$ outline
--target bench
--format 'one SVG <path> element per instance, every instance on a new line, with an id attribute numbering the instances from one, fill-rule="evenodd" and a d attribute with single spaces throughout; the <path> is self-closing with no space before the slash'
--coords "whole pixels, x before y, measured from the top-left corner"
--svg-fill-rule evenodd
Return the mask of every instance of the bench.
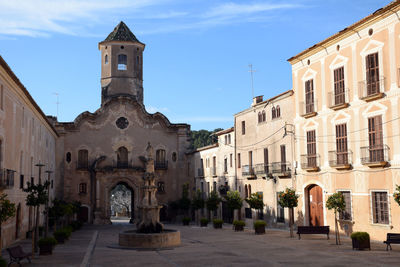
<path id="1" fill-rule="evenodd" d="M 400 244 L 400 234 L 396 233 L 387 233 L 387 240 L 382 242 L 387 245 L 387 246 L 386 250 L 388 251 L 389 246 L 391 251 L 392 249 L 391 245 L 392 243 L 396 244 Z"/>
<path id="2" fill-rule="evenodd" d="M 18 246 L 7 248 L 7 250 L 10 256 L 10 263 L 7 265 L 9 266 L 14 262 L 21 266 L 21 265 L 20 261 L 26 258 L 27 259 L 29 263 L 31 263 L 31 259 L 30 258 L 32 255 L 32 253 L 28 253 L 24 252 L 21 246 L 19 244 Z"/>
<path id="3" fill-rule="evenodd" d="M 297 233 L 299 237 L 299 239 L 301 238 L 301 234 L 325 234 L 327 235 L 327 239 L 329 239 L 329 226 L 298 226 L 298 230 Z"/>

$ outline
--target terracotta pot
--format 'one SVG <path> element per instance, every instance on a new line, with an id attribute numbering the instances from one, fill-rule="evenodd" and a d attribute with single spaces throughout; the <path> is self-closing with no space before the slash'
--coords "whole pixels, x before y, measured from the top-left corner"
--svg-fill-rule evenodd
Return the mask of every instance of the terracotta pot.
<path id="1" fill-rule="evenodd" d="M 217 229 L 221 229 L 222 227 L 222 223 L 213 223 L 214 228 Z"/>
<path id="2" fill-rule="evenodd" d="M 39 245 L 40 253 L 40 255 L 50 255 L 52 254 L 53 246 L 51 245 L 45 244 L 47 245 Z"/>
<path id="3" fill-rule="evenodd" d="M 201 227 L 207 227 L 208 225 L 208 221 L 207 223 L 205 222 L 200 222 Z"/>
<path id="4" fill-rule="evenodd" d="M 356 249 L 360 250 L 367 249 L 371 250 L 370 245 L 370 239 L 359 241 L 361 240 L 356 239 L 352 239 L 352 246 L 353 250 Z"/>
<path id="5" fill-rule="evenodd" d="M 56 239 L 58 244 L 63 244 L 65 242 L 65 238 L 61 237 L 55 237 L 55 239 Z"/>
<path id="6" fill-rule="evenodd" d="M 235 225 L 234 228 L 235 231 L 243 231 L 244 230 L 244 226 L 240 225 Z"/>

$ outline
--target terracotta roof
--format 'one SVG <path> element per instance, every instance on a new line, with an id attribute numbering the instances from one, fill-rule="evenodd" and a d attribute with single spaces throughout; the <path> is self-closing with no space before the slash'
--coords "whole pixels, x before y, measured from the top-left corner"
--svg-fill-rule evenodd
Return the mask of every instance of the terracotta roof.
<path id="1" fill-rule="evenodd" d="M 220 145 L 217 143 L 216 143 L 203 147 L 198 148 L 194 151 L 197 152 L 202 151 L 213 148 L 217 147 Z"/>
<path id="2" fill-rule="evenodd" d="M 368 16 L 364 18 L 349 26 L 335 34 L 318 43 L 314 45 L 287 60 L 291 63 L 296 63 L 296 58 L 299 61 L 305 57 L 315 53 L 325 48 L 330 45 L 330 43 L 338 41 L 338 39 L 346 37 L 369 25 L 369 23 L 380 16 L 392 14 L 392 8 L 398 8 L 400 4 L 400 0 L 395 0 L 390 3 L 384 7 L 377 10 Z"/>
<path id="3" fill-rule="evenodd" d="M 217 136 L 224 134 L 229 133 L 234 131 L 234 127 L 232 127 L 230 128 L 216 132 L 216 133 L 213 134 Z"/>
<path id="4" fill-rule="evenodd" d="M 43 118 L 57 136 L 59 136 L 58 132 L 57 132 L 53 126 L 49 121 L 47 117 L 38 105 L 34 100 L 28 91 L 15 74 L 6 62 L 2 57 L 0 54 L 0 66 L 2 66 L 6 72 L 19 87 L 31 103 Z"/>
<path id="5" fill-rule="evenodd" d="M 103 42 L 114 41 L 120 41 L 137 42 L 141 43 L 140 42 L 123 21 L 121 21 L 107 37 Z"/>

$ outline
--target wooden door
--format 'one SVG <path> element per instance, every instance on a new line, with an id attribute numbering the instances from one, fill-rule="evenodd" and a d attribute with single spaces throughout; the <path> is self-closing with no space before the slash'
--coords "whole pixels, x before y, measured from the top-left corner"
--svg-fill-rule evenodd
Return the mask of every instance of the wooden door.
<path id="1" fill-rule="evenodd" d="M 322 188 L 316 185 L 312 185 L 308 190 L 309 200 L 309 206 L 310 226 L 322 226 L 324 225 L 323 216 L 323 207 L 324 205 L 322 195 Z"/>
<path id="2" fill-rule="evenodd" d="M 78 214 L 78 220 L 82 222 L 88 222 L 88 211 L 89 211 L 87 207 L 83 206 L 81 206 Z"/>

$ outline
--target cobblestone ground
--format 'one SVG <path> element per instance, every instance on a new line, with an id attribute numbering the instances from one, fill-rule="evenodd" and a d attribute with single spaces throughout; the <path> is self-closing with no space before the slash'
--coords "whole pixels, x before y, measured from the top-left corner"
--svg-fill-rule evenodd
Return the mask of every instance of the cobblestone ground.
<path id="1" fill-rule="evenodd" d="M 75 232 L 66 244 L 57 246 L 52 256 L 41 256 L 33 259 L 32 264 L 23 263 L 23 266 L 91 266 L 95 267 L 106 266 L 118 267 L 127 266 L 400 266 L 400 245 L 393 245 L 393 251 L 386 252 L 383 244 L 376 242 L 371 243 L 372 251 L 353 251 L 351 247 L 351 239 L 343 238 L 342 245 L 336 247 L 334 239 L 326 240 L 326 236 L 320 235 L 303 236 L 301 240 L 289 238 L 289 233 L 284 231 L 268 229 L 265 235 L 254 235 L 253 230 L 247 229 L 243 232 L 234 232 L 228 225 L 224 229 L 202 228 L 195 226 L 184 227 L 179 225 L 168 225 L 166 227 L 181 230 L 182 245 L 178 248 L 153 251 L 144 251 L 110 248 L 118 244 L 118 232 L 131 228 L 130 224 L 118 222 L 107 226 L 85 226 L 82 230 Z M 29 241 L 20 242 L 26 251 L 30 251 Z M 3 251 L 3 256 L 8 257 L 7 253 Z"/>

